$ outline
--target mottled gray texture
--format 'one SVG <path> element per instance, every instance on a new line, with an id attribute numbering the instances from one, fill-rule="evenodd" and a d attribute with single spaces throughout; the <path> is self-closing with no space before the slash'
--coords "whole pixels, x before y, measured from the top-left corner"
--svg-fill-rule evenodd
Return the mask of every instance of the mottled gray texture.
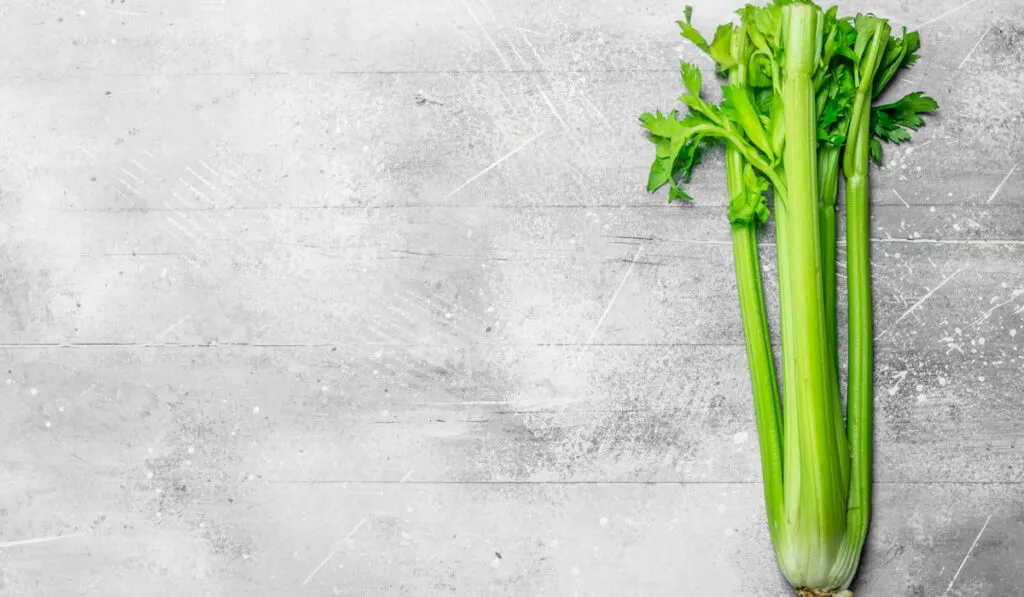
<path id="1" fill-rule="evenodd" d="M 635 124 L 641 110 L 671 107 L 680 55 L 711 67 L 675 34 L 682 4 L 648 1 L 348 0 L 16 0 L 0 5 L 0 150 L 0 357 L 6 370 L 0 378 L 0 592 L 4 595 L 180 596 L 382 595 L 659 596 L 787 594 L 768 545 L 751 403 L 726 223 L 722 157 L 715 154 L 693 180 L 694 205 L 667 205 L 641 188 L 652 151 Z M 1023 168 L 1024 10 L 1016 0 L 846 2 L 845 11 L 872 10 L 922 30 L 924 57 L 893 93 L 924 87 L 943 106 L 910 148 L 887 148 L 885 169 L 873 173 L 877 347 L 876 518 L 857 597 L 1019 595 L 1024 541 L 1024 183 Z M 709 30 L 739 4 L 694 0 L 696 25 Z"/>

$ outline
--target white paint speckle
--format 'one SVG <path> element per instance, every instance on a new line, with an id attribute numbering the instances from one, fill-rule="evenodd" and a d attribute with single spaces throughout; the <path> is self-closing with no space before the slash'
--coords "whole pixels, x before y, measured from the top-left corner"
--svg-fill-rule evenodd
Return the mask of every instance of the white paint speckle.
<path id="1" fill-rule="evenodd" d="M 444 313 L 444 317 L 447 319 L 451 319 L 453 315 L 449 312 L 445 312 L 447 313 Z"/>
<path id="2" fill-rule="evenodd" d="M 45 423 L 45 427 L 47 428 L 50 428 L 52 425 L 50 421 L 46 421 Z"/>
<path id="3" fill-rule="evenodd" d="M 733 438 L 734 444 L 741 444 L 747 441 L 749 435 L 746 431 L 742 431 L 735 434 Z"/>
<path id="4" fill-rule="evenodd" d="M 986 378 L 984 377 L 986 376 L 978 376 L 978 378 L 977 378 L 979 382 L 984 382 Z"/>
<path id="5" fill-rule="evenodd" d="M 724 504 L 719 504 L 718 507 L 718 512 L 720 513 L 724 513 L 727 511 L 728 507 Z"/>
<path id="6" fill-rule="evenodd" d="M 500 560 L 496 557 L 492 559 L 491 563 L 491 567 L 494 568 L 498 568 L 500 565 Z"/>
<path id="7" fill-rule="evenodd" d="M 6 384 L 9 385 L 13 384 L 13 379 L 9 378 L 6 380 Z"/>
<path id="8" fill-rule="evenodd" d="M 922 392 L 924 388 L 922 384 L 917 384 L 915 389 L 916 389 L 917 392 Z"/>
<path id="9" fill-rule="evenodd" d="M 726 529 L 724 534 L 725 534 L 726 537 L 730 537 L 734 535 L 734 530 L 730 528 L 728 529 Z"/>
<path id="10" fill-rule="evenodd" d="M 599 522 L 600 526 L 607 526 L 609 521 L 607 517 L 600 517 Z"/>
<path id="11" fill-rule="evenodd" d="M 981 346 L 985 345 L 985 338 L 983 337 L 979 337 L 978 340 L 978 345 L 982 345 Z"/>
<path id="12" fill-rule="evenodd" d="M 571 570 L 571 574 L 574 575 L 574 576 L 579 575 L 579 568 L 577 567 L 573 567 Z"/>
<path id="13" fill-rule="evenodd" d="M 30 394 L 34 396 L 37 395 L 38 395 L 39 391 L 37 388 L 34 387 L 30 389 Z"/>
<path id="14" fill-rule="evenodd" d="M 111 39 L 110 42 L 112 45 L 116 45 L 117 44 L 117 40 L 115 39 Z"/>
<path id="15" fill-rule="evenodd" d="M 190 454 L 194 454 L 195 450 L 194 446 L 190 445 L 187 449 L 187 453 Z"/>
<path id="16" fill-rule="evenodd" d="M 153 471 L 147 471 L 146 474 L 146 478 L 148 479 L 152 479 L 154 478 L 154 474 Z"/>
<path id="17" fill-rule="evenodd" d="M 58 412 L 59 412 L 63 413 L 65 411 L 65 407 L 61 406 L 59 407 L 58 408 Z"/>
<path id="18" fill-rule="evenodd" d="M 927 401 L 926 396 L 923 394 L 918 394 L 916 399 L 918 403 L 922 403 Z"/>
<path id="19" fill-rule="evenodd" d="M 945 386 L 947 382 L 947 380 L 943 377 L 940 376 L 938 379 L 938 382 L 940 386 Z"/>
<path id="20" fill-rule="evenodd" d="M 1017 334 L 1017 330 L 1015 329 L 1011 329 L 1009 332 L 1009 333 L 1011 337 L 1015 337 Z"/>
<path id="21" fill-rule="evenodd" d="M 386 418 L 390 416 L 390 411 L 386 409 L 382 411 L 381 412 L 381 416 L 382 418 Z"/>
<path id="22" fill-rule="evenodd" d="M 260 407 L 258 406 L 254 406 L 252 410 L 252 411 L 254 415 L 259 414 L 260 410 Z"/>

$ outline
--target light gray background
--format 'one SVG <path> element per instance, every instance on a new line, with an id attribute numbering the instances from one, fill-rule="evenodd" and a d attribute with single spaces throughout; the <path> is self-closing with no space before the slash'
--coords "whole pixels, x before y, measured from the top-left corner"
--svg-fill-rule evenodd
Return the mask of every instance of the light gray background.
<path id="1" fill-rule="evenodd" d="M 376 595 L 658 596 L 786 594 L 767 541 L 752 410 L 728 238 L 721 154 L 712 155 L 691 186 L 696 204 L 671 206 L 642 190 L 652 151 L 635 122 L 641 111 L 673 106 L 679 56 L 711 66 L 676 35 L 682 2 L 454 0 L 61 0 L 6 0 L 0 7 L 0 242 L 0 562 L 2 595 L 188 596 Z M 1024 130 L 1024 6 L 1016 0 L 847 2 L 844 11 L 873 10 L 921 30 L 925 56 L 894 90 L 926 89 L 943 107 L 910 147 L 886 148 L 886 166 L 873 177 L 877 343 L 877 475 L 875 521 L 859 584 L 859 597 L 1021 595 L 1024 542 L 1024 355 L 1024 222 L 1021 135 Z M 739 3 L 696 1 L 695 22 L 708 33 Z"/>

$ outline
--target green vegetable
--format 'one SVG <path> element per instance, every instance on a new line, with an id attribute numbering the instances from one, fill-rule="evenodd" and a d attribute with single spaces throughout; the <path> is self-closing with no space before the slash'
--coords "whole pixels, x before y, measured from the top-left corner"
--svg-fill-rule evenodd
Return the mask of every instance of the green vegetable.
<path id="1" fill-rule="evenodd" d="M 894 37 L 887 21 L 874 16 L 838 17 L 836 8 L 825 11 L 809 1 L 777 0 L 761 8 L 749 5 L 738 11 L 739 23 L 719 26 L 711 44 L 691 25 L 691 7 L 679 23 L 681 34 L 715 61 L 717 74 L 727 76 L 718 105 L 703 99 L 701 70 L 685 62 L 681 65 L 686 113 L 645 113 L 639 119 L 657 148 L 646 186 L 652 191 L 669 184 L 669 201 L 692 198 L 682 189 L 711 142 L 724 143 L 735 268 L 757 423 L 768 524 L 779 567 L 801 595 L 848 595 L 868 530 L 871 491 L 873 350 L 872 343 L 868 163 L 881 161 L 881 142 L 901 143 L 925 122 L 920 115 L 937 109 L 936 102 L 917 91 L 892 104 L 872 105 L 899 69 L 913 65 L 920 45 L 916 32 Z M 757 233 L 770 217 L 765 193 L 773 193 L 781 327 L 782 405 L 777 379 L 762 284 Z M 847 410 L 844 417 L 839 379 L 836 260 L 836 209 L 841 169 L 846 188 L 848 298 L 849 302 Z"/>

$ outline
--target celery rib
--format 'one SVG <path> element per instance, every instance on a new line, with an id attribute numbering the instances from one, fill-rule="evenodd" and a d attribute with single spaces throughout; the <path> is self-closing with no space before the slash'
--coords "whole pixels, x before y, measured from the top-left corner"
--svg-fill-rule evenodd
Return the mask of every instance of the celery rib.
<path id="1" fill-rule="evenodd" d="M 690 23 L 692 9 L 687 6 L 680 34 L 714 59 L 720 75 L 729 75 L 719 104 L 702 98 L 702 69 L 684 62 L 679 69 L 688 94 L 680 98 L 689 110 L 686 116 L 645 113 L 640 119 L 658 149 L 648 177 L 648 190 L 670 185 L 669 200 L 692 198 L 682 189 L 712 139 L 724 144 L 734 262 L 758 436 L 767 519 L 779 568 L 800 595 L 847 597 L 865 545 L 871 513 L 873 402 L 873 340 L 869 224 L 870 211 L 869 160 L 881 162 L 881 141 L 902 142 L 925 121 L 919 116 L 938 108 L 934 100 L 917 91 L 891 104 L 871 106 L 897 70 L 914 64 L 920 44 L 916 32 L 895 39 L 886 20 L 870 15 L 839 17 L 837 7 L 824 11 L 810 0 L 776 0 L 763 7 L 748 5 L 738 11 L 741 24 L 719 26 L 710 44 Z M 773 194 L 781 344 L 781 388 L 777 379 L 760 262 L 758 230 L 771 216 L 765 197 L 770 188 Z M 841 175 L 846 179 L 846 255 L 848 298 L 848 363 L 847 408 L 844 414 L 840 384 L 836 207 Z"/>
<path id="2" fill-rule="evenodd" d="M 838 403 L 828 370 L 829 356 L 821 267 L 815 95 L 811 77 L 819 61 L 822 30 L 820 11 L 808 5 L 793 4 L 783 7 L 783 39 L 785 45 L 783 95 L 786 141 L 784 157 L 785 177 L 788 188 L 786 216 L 787 247 L 778 259 L 788 267 L 787 286 L 780 289 L 780 303 L 800 322 L 787 333 L 784 329 L 783 350 L 794 352 L 795 373 L 784 378 L 784 473 L 786 477 L 784 497 L 788 523 L 783 571 L 795 587 L 824 587 L 845 531 L 845 488 L 842 482 L 839 445 L 834 418 Z"/>
<path id="3" fill-rule="evenodd" d="M 752 222 L 732 224 L 732 238 L 735 270 L 755 411 L 767 516 L 773 545 L 777 550 L 780 545 L 779 533 L 783 515 L 782 438 L 779 395 L 761 276 L 756 224 Z M 726 148 L 727 185 L 731 195 L 750 192 L 744 186 L 744 172 L 745 160 L 741 149 L 730 143 Z M 741 66 L 730 73 L 729 83 L 742 88 L 746 83 L 746 68 Z M 738 37 L 733 40 L 733 57 L 743 57 L 745 39 Z"/>

